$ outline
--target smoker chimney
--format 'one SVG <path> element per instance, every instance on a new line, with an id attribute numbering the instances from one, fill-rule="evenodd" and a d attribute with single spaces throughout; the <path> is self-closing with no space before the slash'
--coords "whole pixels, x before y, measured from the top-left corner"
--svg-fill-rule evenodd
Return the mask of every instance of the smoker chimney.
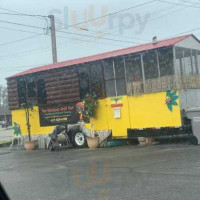
<path id="1" fill-rule="evenodd" d="M 157 44 L 157 36 L 154 36 L 152 42 L 154 45 Z"/>

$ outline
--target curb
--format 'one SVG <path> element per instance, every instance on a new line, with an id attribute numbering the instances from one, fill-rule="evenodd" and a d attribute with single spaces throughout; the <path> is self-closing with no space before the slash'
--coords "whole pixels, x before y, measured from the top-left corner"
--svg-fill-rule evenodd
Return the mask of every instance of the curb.
<path id="1" fill-rule="evenodd" d="M 7 147 L 9 147 L 11 145 L 11 141 L 7 142 L 0 144 L 0 148 Z"/>

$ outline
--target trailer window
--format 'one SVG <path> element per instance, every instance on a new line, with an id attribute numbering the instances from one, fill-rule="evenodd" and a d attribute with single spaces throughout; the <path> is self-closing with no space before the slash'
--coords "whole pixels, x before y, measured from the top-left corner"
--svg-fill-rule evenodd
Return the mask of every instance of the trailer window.
<path id="1" fill-rule="evenodd" d="M 37 91 L 38 103 L 39 105 L 44 104 L 48 103 L 47 102 L 46 90 L 45 85 L 45 81 L 43 76 L 42 75 L 38 75 L 37 78 Z"/>
<path id="2" fill-rule="evenodd" d="M 36 87 L 36 80 L 34 76 L 31 76 L 27 77 L 27 88 L 28 92 L 27 90 L 28 94 L 27 92 L 28 95 L 28 98 L 35 98 L 37 96 Z"/>
<path id="3" fill-rule="evenodd" d="M 142 79 L 142 72 L 141 59 L 141 55 L 135 55 L 137 56 L 133 56 L 126 58 L 125 57 L 125 62 L 127 73 L 127 81 L 130 82 L 134 82 L 141 81 Z"/>
<path id="4" fill-rule="evenodd" d="M 200 51 L 198 49 L 197 51 L 197 63 L 198 71 L 200 74 Z"/>
<path id="5" fill-rule="evenodd" d="M 90 92 L 90 87 L 89 72 L 89 67 L 87 67 L 83 65 L 84 66 L 80 66 L 79 71 L 79 79 L 80 91 L 80 95 L 81 99 L 84 99 L 86 95 L 86 94 Z"/>
<path id="6" fill-rule="evenodd" d="M 173 53 L 172 48 L 168 49 L 164 49 L 158 50 L 159 65 L 160 69 L 160 76 L 165 76 L 172 75 L 174 74 L 173 63 Z"/>
<path id="7" fill-rule="evenodd" d="M 104 74 L 105 82 L 106 96 L 109 97 L 116 96 L 116 89 L 115 85 L 114 74 L 113 61 L 111 60 L 107 60 L 103 62 L 104 64 Z"/>
<path id="8" fill-rule="evenodd" d="M 125 73 L 124 64 L 124 60 L 121 58 L 119 58 L 114 60 L 115 79 L 116 83 L 116 96 L 126 95 L 127 94 L 126 87 Z"/>
<path id="9" fill-rule="evenodd" d="M 178 75 L 183 75 L 183 63 L 184 65 L 183 54 L 184 56 L 183 48 L 177 47 L 175 49 L 176 56 L 175 69 L 175 74 Z"/>
<path id="10" fill-rule="evenodd" d="M 184 49 L 184 69 L 183 73 L 186 75 L 192 74 L 193 73 L 192 68 L 191 52 L 191 49 Z"/>
<path id="11" fill-rule="evenodd" d="M 105 96 L 104 91 L 103 78 L 103 74 L 102 63 L 100 62 L 95 62 L 90 65 L 90 69 L 91 85 L 91 91 L 96 93 L 98 97 L 103 97 Z"/>
<path id="12" fill-rule="evenodd" d="M 124 62 L 122 58 L 118 58 L 113 61 L 112 60 L 108 60 L 104 61 L 104 75 L 105 79 L 106 95 L 107 97 L 118 96 L 119 96 L 127 94 L 126 87 L 125 71 L 124 66 Z"/>
<path id="13" fill-rule="evenodd" d="M 192 50 L 192 64 L 193 74 L 199 74 L 197 60 L 197 50 Z"/>
<path id="14" fill-rule="evenodd" d="M 145 74 L 145 78 L 146 80 L 151 79 L 159 78 L 158 77 L 158 69 L 157 56 L 155 51 L 151 51 L 153 52 L 148 52 L 143 54 L 144 70 Z"/>
<path id="15" fill-rule="evenodd" d="M 26 91 L 27 93 L 26 86 L 26 80 L 23 78 L 22 78 L 18 80 L 17 83 L 18 91 L 19 105 L 21 108 L 21 105 L 26 103 L 27 99 L 26 98 Z"/>

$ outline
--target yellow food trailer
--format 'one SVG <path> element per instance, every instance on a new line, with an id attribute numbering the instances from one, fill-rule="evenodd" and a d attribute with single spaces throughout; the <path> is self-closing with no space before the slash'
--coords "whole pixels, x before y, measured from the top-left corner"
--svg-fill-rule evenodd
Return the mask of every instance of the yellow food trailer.
<path id="1" fill-rule="evenodd" d="M 180 134 L 186 118 L 185 113 L 189 108 L 198 107 L 197 102 L 188 100 L 188 97 L 194 98 L 195 95 L 200 96 L 200 86 L 199 82 L 200 64 L 200 41 L 193 35 L 185 35 L 174 38 L 158 41 L 155 37 L 152 43 L 127 48 L 95 55 L 34 68 L 19 73 L 7 78 L 9 100 L 9 104 L 12 114 L 12 119 L 13 123 L 19 124 L 22 134 L 27 135 L 26 121 L 23 106 L 24 104 L 31 105 L 30 116 L 30 130 L 32 135 L 44 135 L 50 133 L 55 125 L 75 123 L 79 121 L 81 113 L 79 108 L 85 99 L 87 95 L 94 94 L 98 97 L 98 105 L 94 117 L 82 117 L 88 127 L 93 124 L 95 130 L 112 130 L 112 139 L 129 139 L 142 136 L 146 137 L 161 135 Z"/>

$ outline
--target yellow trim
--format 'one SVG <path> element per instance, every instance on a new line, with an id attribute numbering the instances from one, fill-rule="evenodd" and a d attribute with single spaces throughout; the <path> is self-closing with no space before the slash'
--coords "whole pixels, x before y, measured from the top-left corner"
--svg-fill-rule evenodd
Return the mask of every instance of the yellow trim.
<path id="1" fill-rule="evenodd" d="M 160 92 L 158 93 L 146 94 L 138 96 L 123 96 L 123 107 L 120 108 L 120 112 L 121 118 L 114 118 L 114 108 L 111 107 L 112 102 L 111 102 L 110 98 L 102 99 L 99 100 L 99 106 L 97 112 L 96 118 L 91 118 L 91 123 L 94 124 L 94 130 L 112 130 L 113 137 L 127 138 L 127 129 L 132 128 L 132 129 L 141 128 L 151 128 L 168 127 L 172 127 L 181 126 L 181 121 L 180 106 L 173 106 L 173 112 L 170 112 L 165 103 L 166 96 L 166 92 Z M 30 112 L 31 116 L 30 119 L 31 129 L 31 133 L 36 135 L 41 134 L 47 134 L 51 132 L 54 126 L 46 127 L 40 127 L 39 118 L 38 108 L 36 105 L 33 112 Z M 25 115 L 24 109 L 22 109 L 12 111 L 13 122 L 16 122 L 20 124 L 21 130 L 23 135 L 27 134 Z M 87 124 L 87 127 L 90 128 L 90 124 Z M 179 105 L 179 100 L 177 100 L 177 101 Z"/>

